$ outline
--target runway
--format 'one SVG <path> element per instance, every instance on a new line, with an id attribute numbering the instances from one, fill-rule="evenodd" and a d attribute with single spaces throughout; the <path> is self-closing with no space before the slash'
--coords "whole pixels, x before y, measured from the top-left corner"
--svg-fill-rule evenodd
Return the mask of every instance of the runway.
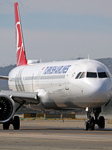
<path id="1" fill-rule="evenodd" d="M 61 120 L 27 120 L 21 121 L 21 129 L 17 131 L 12 129 L 12 127 L 11 126 L 9 130 L 2 130 L 2 124 L 0 127 L 0 149 L 5 150 L 38 150 L 85 150 L 83 149 L 90 150 L 94 150 L 92 149 L 101 150 L 99 149 L 107 150 L 111 150 L 112 148 L 112 124 L 110 124 L 108 119 L 106 119 L 106 127 L 104 130 L 100 130 L 97 128 L 93 131 L 85 131 L 84 128 L 84 120 L 65 120 L 64 122 Z"/>

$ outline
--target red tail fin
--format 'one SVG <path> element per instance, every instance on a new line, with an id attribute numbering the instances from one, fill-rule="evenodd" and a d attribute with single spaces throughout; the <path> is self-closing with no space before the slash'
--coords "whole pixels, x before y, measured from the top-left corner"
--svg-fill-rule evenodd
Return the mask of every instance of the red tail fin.
<path id="1" fill-rule="evenodd" d="M 17 2 L 14 4 L 15 10 L 15 25 L 16 39 L 16 43 L 17 57 L 17 66 L 26 65 L 27 65 L 27 61 L 24 47 L 23 39 L 22 35 L 22 31 L 20 22 L 19 13 L 18 7 L 18 3 Z"/>

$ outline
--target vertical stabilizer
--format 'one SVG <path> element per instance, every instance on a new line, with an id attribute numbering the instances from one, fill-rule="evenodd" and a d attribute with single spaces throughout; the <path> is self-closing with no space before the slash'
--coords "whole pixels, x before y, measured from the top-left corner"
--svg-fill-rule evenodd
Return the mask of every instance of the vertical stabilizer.
<path id="1" fill-rule="evenodd" d="M 27 65 L 27 61 L 24 47 L 23 38 L 22 32 L 20 19 L 19 16 L 18 4 L 17 1 L 14 5 L 15 9 L 15 26 L 16 40 L 16 44 L 17 58 L 17 66 L 26 65 Z"/>

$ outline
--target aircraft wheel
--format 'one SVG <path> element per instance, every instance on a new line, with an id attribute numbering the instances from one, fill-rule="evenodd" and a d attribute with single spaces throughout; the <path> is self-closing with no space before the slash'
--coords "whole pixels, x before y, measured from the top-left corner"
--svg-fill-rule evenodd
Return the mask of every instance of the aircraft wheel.
<path id="1" fill-rule="evenodd" d="M 92 117 L 91 119 L 86 122 L 86 130 L 94 130 L 95 124 L 94 118 Z"/>
<path id="2" fill-rule="evenodd" d="M 8 130 L 10 125 L 10 124 L 11 123 L 7 122 L 3 124 L 3 128 L 4 130 Z"/>
<path id="3" fill-rule="evenodd" d="M 94 130 L 95 124 L 94 118 L 92 116 L 90 123 L 90 129 L 93 130 Z"/>
<path id="4" fill-rule="evenodd" d="M 87 122 L 89 121 L 85 122 L 85 129 L 86 131 L 89 130 L 89 122 Z"/>
<path id="5" fill-rule="evenodd" d="M 100 129 L 101 128 L 104 129 L 105 127 L 105 120 L 103 116 L 100 116 L 99 119 L 98 123 L 99 121 L 98 125 Z"/>
<path id="6" fill-rule="evenodd" d="M 20 120 L 19 116 L 15 116 L 13 122 L 14 131 L 15 130 L 19 130 L 20 128 Z"/>

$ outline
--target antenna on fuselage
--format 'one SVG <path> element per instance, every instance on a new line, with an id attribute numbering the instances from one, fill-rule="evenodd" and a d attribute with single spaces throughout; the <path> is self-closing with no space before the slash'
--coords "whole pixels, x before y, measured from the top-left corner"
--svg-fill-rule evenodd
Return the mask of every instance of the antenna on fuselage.
<path id="1" fill-rule="evenodd" d="M 90 58 L 88 53 L 88 55 L 88 61 Z"/>

